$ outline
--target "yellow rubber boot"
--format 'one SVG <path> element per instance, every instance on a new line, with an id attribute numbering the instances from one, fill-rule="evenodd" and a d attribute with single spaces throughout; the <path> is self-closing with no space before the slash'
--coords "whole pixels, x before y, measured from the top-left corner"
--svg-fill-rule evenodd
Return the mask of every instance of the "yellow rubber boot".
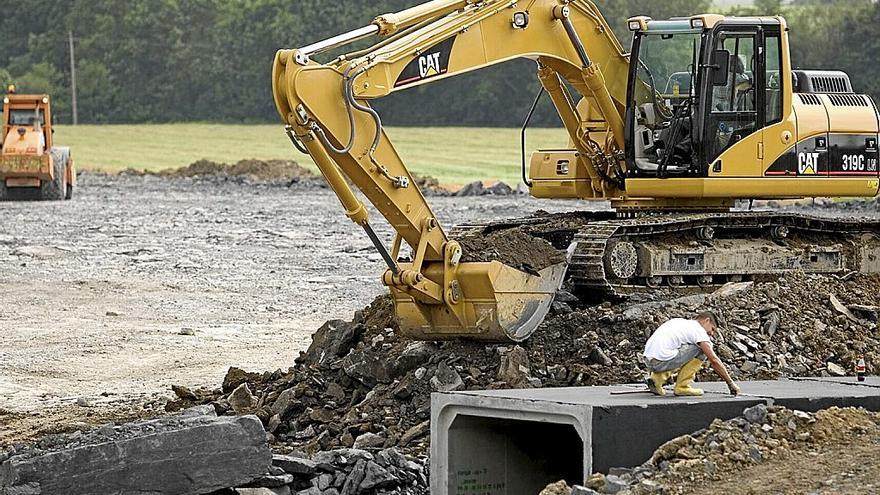
<path id="1" fill-rule="evenodd" d="M 698 359 L 693 359 L 683 366 L 679 372 L 674 389 L 674 394 L 677 396 L 702 396 L 705 391 L 691 386 L 697 373 L 703 365 L 703 361 Z"/>
<path id="2" fill-rule="evenodd" d="M 666 393 L 663 387 L 671 376 L 674 374 L 674 371 L 667 371 L 665 372 L 652 372 L 648 381 L 648 387 L 654 395 L 664 396 Z"/>

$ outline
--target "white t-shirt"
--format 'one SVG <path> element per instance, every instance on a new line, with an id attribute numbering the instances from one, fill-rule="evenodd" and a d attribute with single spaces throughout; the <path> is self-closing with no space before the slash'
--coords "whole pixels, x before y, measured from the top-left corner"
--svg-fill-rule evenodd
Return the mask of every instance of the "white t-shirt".
<path id="1" fill-rule="evenodd" d="M 711 342 L 709 335 L 700 323 L 694 320 L 675 318 L 661 325 L 647 341 L 644 353 L 645 357 L 662 361 L 672 360 L 678 353 L 681 346 L 687 344 L 697 345 L 702 342 Z"/>

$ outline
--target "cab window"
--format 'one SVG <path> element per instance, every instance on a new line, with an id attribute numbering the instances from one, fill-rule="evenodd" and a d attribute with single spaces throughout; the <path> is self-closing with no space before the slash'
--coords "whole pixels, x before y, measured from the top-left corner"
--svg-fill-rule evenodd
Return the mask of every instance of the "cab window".
<path id="1" fill-rule="evenodd" d="M 783 99 L 781 69 L 781 51 L 782 53 L 780 34 L 767 34 L 765 40 L 766 52 L 766 77 L 767 83 L 765 93 L 765 119 L 767 125 L 778 123 L 782 121 Z"/>
<path id="2" fill-rule="evenodd" d="M 32 126 L 37 123 L 44 125 L 44 112 L 39 109 L 39 113 L 33 110 L 11 110 L 9 113 L 9 125 L 16 126 Z"/>
<path id="3" fill-rule="evenodd" d="M 758 128 L 756 69 L 758 64 L 757 51 L 757 32 L 722 32 L 716 39 L 715 50 L 728 52 L 729 57 L 726 83 L 713 86 L 708 118 L 709 130 L 707 157 L 710 163 L 728 148 L 740 140 L 754 133 Z"/>

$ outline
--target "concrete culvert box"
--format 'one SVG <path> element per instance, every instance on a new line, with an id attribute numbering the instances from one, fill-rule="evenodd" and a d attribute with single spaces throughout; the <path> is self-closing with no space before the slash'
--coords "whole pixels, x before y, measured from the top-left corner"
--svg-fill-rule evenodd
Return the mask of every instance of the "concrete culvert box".
<path id="1" fill-rule="evenodd" d="M 572 483 L 581 483 L 586 474 L 585 467 L 591 465 L 591 424 L 592 410 L 579 405 L 559 403 L 549 404 L 538 401 L 527 401 L 466 393 L 436 394 L 432 395 L 431 493 L 437 495 L 535 495 L 549 483 L 564 479 Z"/>
<path id="2" fill-rule="evenodd" d="M 454 419 L 448 431 L 449 466 L 446 472 L 450 494 L 534 494 L 540 492 L 550 480 L 566 480 L 571 483 L 579 483 L 583 476 L 583 465 L 584 445 L 574 425 L 506 419 L 493 419 L 462 415 Z"/>
<path id="3" fill-rule="evenodd" d="M 836 406 L 855 406 L 880 411 L 880 382 L 873 378 L 861 383 L 851 379 L 818 379 L 742 382 L 745 394 L 732 398 L 723 382 L 700 383 L 707 393 L 701 397 L 652 396 L 642 385 L 549 389 L 495 390 L 432 394 L 431 420 L 431 495 L 534 495 L 549 484 L 563 479 L 570 484 L 580 484 L 595 471 L 606 472 L 611 467 L 634 467 L 648 460 L 656 448 L 673 438 L 705 428 L 716 418 L 727 419 L 740 416 L 744 409 L 760 403 L 810 411 Z"/>

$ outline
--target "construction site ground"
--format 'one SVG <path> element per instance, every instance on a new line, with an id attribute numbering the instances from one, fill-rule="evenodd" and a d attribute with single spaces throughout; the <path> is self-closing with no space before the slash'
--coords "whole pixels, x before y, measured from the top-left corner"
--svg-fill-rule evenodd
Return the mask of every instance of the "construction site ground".
<path id="1" fill-rule="evenodd" d="M 346 219 L 335 197 L 317 181 L 253 180 L 221 174 L 206 177 L 82 174 L 74 203 L 0 203 L 0 330 L 0 446 L 36 439 L 47 433 L 84 429 L 101 424 L 163 414 L 174 384 L 197 390 L 197 398 L 177 405 L 228 400 L 227 371 L 232 366 L 256 372 L 288 369 L 312 341 L 311 334 L 330 318 L 347 320 L 385 291 L 378 281 L 385 266 L 361 230 Z M 454 378 L 469 389 L 535 379 L 516 370 L 533 368 L 546 386 L 622 383 L 639 378 L 634 358 L 646 332 L 664 318 L 687 314 L 704 304 L 657 293 L 642 304 L 555 309 L 537 337 L 517 348 L 458 343 L 416 348 L 428 352 L 421 380 L 409 383 L 413 404 L 424 402 L 431 389 L 421 381 Z M 795 358 L 762 357 L 732 345 L 751 340 L 731 331 L 722 346 L 743 380 L 790 371 L 806 375 L 825 373 L 823 360 L 832 358 L 848 368 L 852 352 L 843 342 L 866 347 L 876 369 L 878 334 L 861 319 L 854 323 L 827 301 L 835 295 L 845 303 L 878 306 L 878 276 L 817 279 L 796 275 L 735 294 L 710 298 L 705 304 L 720 305 L 737 331 L 748 332 L 764 348 L 787 348 Z M 856 493 L 877 475 L 878 438 L 874 435 L 856 442 L 843 438 L 811 453 L 797 450 L 709 484 L 679 485 L 682 491 L 725 492 L 727 486 L 756 493 Z M 425 412 L 396 399 L 399 391 L 381 375 L 388 370 L 371 368 L 373 348 L 409 349 L 407 342 L 385 331 L 388 303 L 380 301 L 360 316 L 368 328 L 352 342 L 351 368 L 364 376 L 344 378 L 336 355 L 324 366 L 301 365 L 291 374 L 241 376 L 259 396 L 273 398 L 299 381 L 308 389 L 311 378 L 340 382 L 343 404 L 363 400 L 364 383 L 378 380 L 375 415 L 390 407 L 405 407 L 411 414 L 400 427 L 418 429 Z M 527 216 L 539 210 L 559 212 L 588 208 L 587 203 L 533 200 L 525 196 L 453 197 L 440 195 L 428 198 L 444 225 Z M 826 204 L 798 209 L 832 215 L 877 216 L 877 204 Z M 335 421 L 347 410 L 341 405 L 316 423 L 304 413 L 291 416 L 285 429 Z M 392 436 L 401 433 L 371 416 L 367 427 Z M 392 232 L 371 209 L 379 235 L 390 245 Z M 503 378 L 504 362 L 513 363 L 515 355 L 526 361 Z M 414 453 L 425 451 L 425 437 L 409 446 Z M 764 335 L 767 323 L 780 323 L 780 330 Z M 322 435 L 330 447 L 341 439 Z M 406 371 L 407 381 L 420 369 Z"/>
<path id="2" fill-rule="evenodd" d="M 385 266 L 361 230 L 347 220 L 333 194 L 315 185 L 252 182 L 237 178 L 168 178 L 151 176 L 83 174 L 74 203 L 0 203 L 0 301 L 0 413 L 27 423 L 58 423 L 58 418 L 28 416 L 37 413 L 88 418 L 147 414 L 152 406 L 160 408 L 173 383 L 190 387 L 217 386 L 230 366 L 259 370 L 286 369 L 311 340 L 309 335 L 329 318 L 348 318 L 384 290 L 378 282 Z M 441 196 L 430 200 L 443 222 L 462 222 L 529 214 L 539 209 L 558 211 L 576 207 L 570 203 L 549 203 L 518 196 L 487 198 Z M 373 210 L 376 228 L 390 246 L 391 231 Z"/>
<path id="3" fill-rule="evenodd" d="M 862 437 L 829 445 L 811 446 L 736 473 L 723 476 L 720 480 L 693 487 L 692 495 L 708 495 L 726 493 L 737 493 L 745 495 L 778 494 L 855 495 L 880 492 L 880 435 L 876 431 Z"/>

